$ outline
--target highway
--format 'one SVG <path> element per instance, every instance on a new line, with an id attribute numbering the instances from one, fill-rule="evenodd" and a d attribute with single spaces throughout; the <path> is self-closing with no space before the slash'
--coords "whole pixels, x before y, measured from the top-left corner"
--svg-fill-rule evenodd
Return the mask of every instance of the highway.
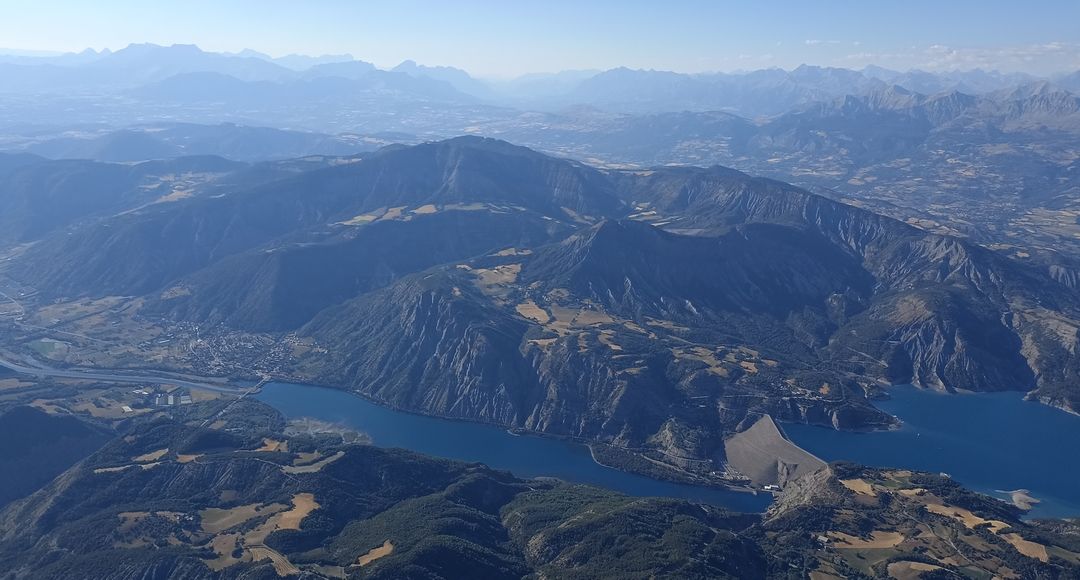
<path id="1" fill-rule="evenodd" d="M 184 387 L 237 395 L 244 394 L 252 389 L 248 387 L 230 387 L 218 384 L 200 382 L 178 378 L 167 374 L 156 374 L 152 372 L 143 374 L 126 374 L 118 371 L 108 370 L 80 369 L 57 369 L 45 367 L 33 367 L 11 361 L 0 356 L 0 365 L 20 374 L 41 377 L 47 377 L 88 380 L 107 382 L 136 384 L 157 383 L 165 383 Z"/>
<path id="2" fill-rule="evenodd" d="M 246 394 L 253 389 L 244 387 L 231 387 L 218 384 L 194 381 L 172 376 L 166 373 L 134 373 L 104 369 L 57 369 L 44 366 L 29 366 L 25 363 L 13 362 L 0 354 L 0 365 L 20 374 L 33 376 L 89 380 L 129 384 L 166 383 L 185 387 L 238 395 Z M 17 320 L 15 323 L 20 326 L 70 335 L 99 342 L 97 339 L 49 328 L 30 325 Z M 12 296 L 0 291 L 0 297 L 14 304 L 19 309 L 18 316 L 25 316 L 26 308 Z M 267 381 L 265 379 L 257 385 L 255 390 Z"/>

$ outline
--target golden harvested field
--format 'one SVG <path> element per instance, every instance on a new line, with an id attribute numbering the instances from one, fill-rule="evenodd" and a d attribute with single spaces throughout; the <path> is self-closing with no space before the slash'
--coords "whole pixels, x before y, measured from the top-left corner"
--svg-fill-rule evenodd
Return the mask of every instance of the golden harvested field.
<path id="1" fill-rule="evenodd" d="M 280 441 L 268 438 L 263 438 L 263 445 L 259 448 L 255 449 L 256 452 L 288 452 L 288 441 Z"/>
<path id="2" fill-rule="evenodd" d="M 914 580 L 920 577 L 922 573 L 940 569 L 940 567 L 930 564 L 919 562 L 903 561 L 890 563 L 887 568 L 889 576 L 898 580 Z"/>
<path id="3" fill-rule="evenodd" d="M 293 497 L 293 508 L 273 514 L 262 524 L 244 535 L 244 545 L 251 547 L 262 547 L 269 536 L 280 529 L 300 529 L 300 525 L 305 517 L 312 512 L 319 509 L 319 504 L 311 494 L 298 494 Z"/>
<path id="4" fill-rule="evenodd" d="M 829 537 L 836 541 L 833 546 L 838 549 L 883 549 L 896 547 L 902 543 L 906 538 L 900 532 L 891 532 L 876 530 L 870 533 L 870 539 L 861 538 L 841 532 L 829 532 Z"/>
<path id="5" fill-rule="evenodd" d="M 545 324 L 550 321 L 550 316 L 532 300 L 529 300 L 521 304 L 518 304 L 514 309 L 522 316 L 532 320 L 540 324 Z"/>
<path id="6" fill-rule="evenodd" d="M 200 511 L 201 527 L 204 532 L 216 534 L 260 516 L 271 514 L 284 510 L 287 506 L 280 504 L 265 505 L 256 503 L 257 504 L 249 504 L 228 509 L 214 508 L 208 508 Z"/>
<path id="7" fill-rule="evenodd" d="M 603 330 L 598 336 L 598 340 L 603 344 L 615 352 L 621 352 L 623 349 L 621 345 L 617 344 L 614 340 L 614 332 L 609 330 Z"/>
<path id="8" fill-rule="evenodd" d="M 132 461 L 139 463 L 152 462 L 160 459 L 168 453 L 168 448 L 164 448 L 141 455 L 132 458 Z"/>
<path id="9" fill-rule="evenodd" d="M 250 549 L 252 556 L 252 561 L 257 562 L 261 559 L 268 559 L 273 565 L 274 572 L 278 572 L 278 576 L 294 576 L 300 574 L 300 569 L 295 566 L 283 555 L 262 545 Z"/>
<path id="10" fill-rule="evenodd" d="M 966 509 L 953 506 L 948 506 L 942 505 L 939 501 L 934 503 L 927 503 L 925 506 L 927 510 L 933 513 L 953 518 L 959 520 L 968 528 L 972 529 L 981 524 L 990 524 L 989 528 L 991 532 L 996 534 L 1009 527 L 1006 523 L 995 520 L 987 520 L 978 516 Z"/>
<path id="11" fill-rule="evenodd" d="M 1019 534 L 1013 533 L 1000 535 L 1000 537 L 1007 541 L 1019 551 L 1023 555 L 1045 562 L 1049 562 L 1049 557 L 1046 546 L 1041 544 L 1023 539 Z"/>
<path id="12" fill-rule="evenodd" d="M 594 309 L 580 309 L 572 322 L 576 325 L 587 326 L 601 324 L 609 324 L 615 321 L 603 311 Z"/>
<path id="13" fill-rule="evenodd" d="M 548 307 L 551 314 L 550 318 L 545 315 L 545 319 L 542 323 L 538 318 L 534 318 L 549 330 L 561 335 L 571 334 L 572 329 L 578 329 L 605 324 L 610 324 L 616 321 L 603 311 L 590 308 L 576 308 L 563 306 L 552 302 Z"/>
<path id="14" fill-rule="evenodd" d="M 339 459 L 344 456 L 344 451 L 338 451 L 338 452 L 317 462 L 311 464 L 299 466 L 283 466 L 282 468 L 283 472 L 290 474 L 311 473 L 317 472 L 327 465 Z"/>
<path id="15" fill-rule="evenodd" d="M 276 572 L 279 576 L 300 575 L 300 570 L 289 561 L 286 557 L 274 550 L 265 546 L 256 546 L 249 549 L 253 561 L 259 561 L 265 559 L 270 559 Z"/>
<path id="16" fill-rule="evenodd" d="M 295 495 L 292 499 L 293 507 L 289 510 L 278 514 L 276 523 L 279 529 L 284 529 L 299 530 L 301 522 L 311 513 L 320 507 L 311 493 L 302 493 Z"/>
<path id="17" fill-rule="evenodd" d="M 840 483 L 849 489 L 859 494 L 871 496 L 876 496 L 877 494 L 870 483 L 862 479 L 853 479 L 849 480 L 840 480 Z"/>
<path id="18" fill-rule="evenodd" d="M 240 536 L 239 534 L 232 533 L 230 534 L 221 534 L 214 537 L 210 544 L 211 549 L 217 554 L 217 558 L 210 560 L 203 560 L 211 570 L 220 571 L 225 568 L 244 561 L 245 554 L 240 558 L 234 558 L 233 553 L 237 546 L 237 542 Z"/>
<path id="19" fill-rule="evenodd" d="M 672 348 L 671 352 L 677 359 L 698 361 L 707 365 L 707 371 L 718 376 L 725 377 L 729 376 L 729 370 L 725 367 L 723 362 L 717 358 L 715 353 L 711 350 L 704 347 L 696 346 L 687 348 Z"/>
<path id="20" fill-rule="evenodd" d="M 361 214 L 350 219 L 339 223 L 340 225 L 355 226 L 364 225 L 372 222 L 378 219 L 378 216 L 367 214 Z"/>
<path id="21" fill-rule="evenodd" d="M 488 287 L 514 283 L 521 269 L 521 264 L 504 264 L 491 269 L 476 269 L 472 270 L 473 274 L 477 276 L 479 284 L 484 287 Z"/>
<path id="22" fill-rule="evenodd" d="M 394 549 L 394 545 L 390 540 L 386 540 L 383 545 L 373 549 L 358 558 L 357 565 L 361 566 L 365 566 L 378 559 L 386 556 L 392 553 Z"/>

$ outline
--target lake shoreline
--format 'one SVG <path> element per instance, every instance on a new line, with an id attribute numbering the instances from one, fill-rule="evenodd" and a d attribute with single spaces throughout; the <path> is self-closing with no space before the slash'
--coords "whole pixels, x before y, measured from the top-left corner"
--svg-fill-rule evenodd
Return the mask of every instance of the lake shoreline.
<path id="1" fill-rule="evenodd" d="M 500 428 L 512 436 L 534 437 L 572 443 L 588 448 L 596 464 L 603 467 L 671 483 L 722 490 L 756 494 L 765 491 L 758 488 L 729 483 L 724 480 L 703 478 L 698 479 L 673 476 L 663 477 L 658 475 L 665 472 L 646 472 L 619 465 L 611 465 L 597 459 L 593 449 L 593 445 L 603 445 L 615 448 L 625 453 L 641 455 L 634 450 L 619 448 L 589 438 L 549 433 L 512 426 L 501 423 L 461 417 L 444 416 L 404 407 L 375 398 L 356 390 L 310 382 L 296 382 L 296 378 L 284 378 L 277 383 L 296 386 L 323 389 L 349 394 L 373 405 L 396 412 L 420 417 L 467 424 L 488 426 Z"/>
<path id="2" fill-rule="evenodd" d="M 1020 390 L 991 393 L 962 393 L 962 397 L 938 396 L 947 394 L 906 385 L 891 388 L 891 400 L 879 402 L 882 410 L 898 416 L 905 422 L 903 428 L 895 431 L 863 432 L 838 431 L 799 424 L 785 424 L 785 430 L 797 444 L 830 461 L 850 461 L 871 466 L 901 468 L 934 473 L 946 473 L 974 491 L 1015 504 L 1012 495 L 998 490 L 1031 490 L 1026 494 L 1040 502 L 1020 502 L 1031 507 L 1027 518 L 1080 517 L 1080 489 L 1074 483 L 1080 480 L 1080 465 L 1071 460 L 1061 442 L 1080 440 L 1080 417 L 1030 399 Z"/>
<path id="3" fill-rule="evenodd" d="M 303 416 L 344 423 L 370 433 L 376 446 L 399 447 L 421 453 L 455 460 L 485 464 L 494 469 L 505 470 L 523 478 L 546 477 L 607 488 L 632 495 L 670 497 L 711 504 L 742 512 L 763 513 L 773 499 L 745 487 L 711 485 L 657 478 L 597 462 L 593 450 L 586 440 L 549 435 L 531 436 L 533 432 L 510 431 L 496 424 L 440 417 L 396 409 L 361 396 L 352 391 L 307 384 L 271 382 L 256 397 L 291 418 Z"/>

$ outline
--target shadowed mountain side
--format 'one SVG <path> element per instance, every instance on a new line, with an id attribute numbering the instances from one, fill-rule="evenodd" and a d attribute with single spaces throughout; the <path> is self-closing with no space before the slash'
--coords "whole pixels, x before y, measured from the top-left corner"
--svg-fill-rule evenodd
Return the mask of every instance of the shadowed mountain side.
<path id="1" fill-rule="evenodd" d="M 800 328 L 812 323 L 830 326 L 827 302 L 853 275 L 850 258 L 806 251 L 808 239 L 779 226 L 751 226 L 719 238 L 677 236 L 634 222 L 605 222 L 527 255 L 491 256 L 418 274 L 319 314 L 300 331 L 330 350 L 306 358 L 301 365 L 321 383 L 349 386 L 383 403 L 436 415 L 474 419 L 597 440 L 622 447 L 661 450 L 675 458 L 723 461 L 723 434 L 735 430 L 750 409 L 767 410 L 785 418 L 832 424 L 886 424 L 891 420 L 858 400 L 841 396 L 848 387 L 838 384 L 835 398 L 784 403 L 763 394 L 786 373 L 795 372 L 813 382 L 813 348 L 801 341 Z M 795 282 L 771 272 L 815 272 Z M 785 347 L 787 359 L 778 363 L 765 353 Z M 769 345 L 764 353 L 735 345 Z M 769 304 L 762 296 L 787 296 Z M 748 244 L 754 234 L 769 239 Z M 725 344 L 730 353 L 707 345 Z"/>
<path id="2" fill-rule="evenodd" d="M 338 234 L 325 241 L 288 244 L 236 254 L 181 280 L 147 305 L 147 312 L 164 314 L 180 320 L 194 320 L 259 331 L 287 331 L 303 325 L 322 310 L 356 296 L 383 287 L 404 275 L 455 260 L 460 260 L 510 247 L 530 247 L 544 242 L 560 229 L 557 224 L 526 213 L 497 213 L 486 210 L 466 211 L 447 210 L 436 213 L 416 215 L 409 221 L 382 221 L 356 228 L 344 226 L 337 229 L 353 230 Z"/>
<path id="3" fill-rule="evenodd" d="M 523 284 L 535 284 L 548 290 L 563 288 L 604 306 L 607 310 L 637 319 L 646 315 L 687 322 L 721 311 L 757 313 L 780 317 L 810 307 L 820 307 L 833 293 L 848 293 L 856 302 L 871 293 L 872 280 L 848 254 L 816 236 L 781 226 L 754 224 L 739 227 L 720 237 L 696 237 L 675 235 L 643 223 L 628 221 L 608 221 L 557 244 L 540 250 L 523 265 L 520 278 Z"/>
<path id="4" fill-rule="evenodd" d="M 200 188 L 246 165 L 215 157 L 189 157 L 165 161 L 125 165 L 75 160 L 50 161 L 34 156 L 0 154 L 0 204 L 4 205 L 0 217 L 0 242 L 21 243 L 35 240 L 68 226 L 93 218 L 101 218 L 164 198 L 180 190 L 183 195 L 192 195 Z"/>
<path id="5" fill-rule="evenodd" d="M 4 474 L 0 481 L 0 506 L 33 492 L 77 462 L 88 456 L 102 446 L 111 436 L 103 429 L 97 428 L 75 418 L 50 415 L 34 407 L 15 407 L 0 415 L 0 471 Z"/>
<path id="6" fill-rule="evenodd" d="M 82 228 L 72 235 L 51 238 L 31 248 L 16 267 L 17 275 L 57 296 L 136 295 L 156 291 L 227 256 L 248 250 L 285 236 L 314 231 L 370 213 L 418 209 L 428 205 L 483 203 L 535 211 L 554 219 L 569 221 L 566 207 L 574 215 L 606 215 L 622 212 L 623 205 L 602 176 L 583 166 L 496 141 L 469 137 L 408 148 L 392 147 L 357 162 L 312 171 L 220 197 L 190 200 L 170 207 L 154 207 L 106 220 L 101 227 Z"/>
<path id="7" fill-rule="evenodd" d="M 632 185 L 625 197 L 647 205 L 660 219 L 673 218 L 664 227 L 673 231 L 707 235 L 722 232 L 740 223 L 781 223 L 809 232 L 850 253 L 875 280 L 874 301 L 881 305 L 851 316 L 854 332 L 839 332 L 831 348 L 839 357 L 851 357 L 851 353 L 867 353 L 867 369 L 882 368 L 885 378 L 898 382 L 910 380 L 938 388 L 1003 389 L 1029 388 L 1037 383 L 1056 404 L 1070 409 L 1078 403 L 1066 385 L 1079 363 L 1070 353 L 1076 344 L 1080 306 L 1072 290 L 1042 272 L 982 247 L 953 237 L 932 234 L 885 217 L 838 203 L 776 181 L 750 178 L 736 171 L 720 169 L 677 169 L 654 170 L 641 179 L 625 173 Z M 1064 319 L 1048 313 L 1053 310 L 1064 314 Z M 969 357 L 982 361 L 972 365 Z"/>

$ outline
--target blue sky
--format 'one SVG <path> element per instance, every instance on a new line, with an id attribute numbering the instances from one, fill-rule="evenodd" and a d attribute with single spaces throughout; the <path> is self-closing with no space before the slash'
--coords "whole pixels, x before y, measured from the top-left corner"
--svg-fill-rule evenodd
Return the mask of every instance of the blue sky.
<path id="1" fill-rule="evenodd" d="M 251 48 L 275 55 L 344 53 L 388 67 L 408 58 L 426 64 L 459 66 L 479 76 L 506 77 L 524 73 L 625 66 L 690 72 L 796 66 L 802 63 L 858 68 L 871 63 L 894 68 L 1025 70 L 1041 74 L 1080 69 L 1080 2 L 1073 0 L 1034 0 L 776 1 L 732 2 L 697 0 L 545 0 L 288 0 L 95 0 L 0 0 L 0 44 L 2 48 L 71 51 L 87 47 L 119 49 L 133 42 L 197 44 L 206 50 L 229 51 Z"/>

